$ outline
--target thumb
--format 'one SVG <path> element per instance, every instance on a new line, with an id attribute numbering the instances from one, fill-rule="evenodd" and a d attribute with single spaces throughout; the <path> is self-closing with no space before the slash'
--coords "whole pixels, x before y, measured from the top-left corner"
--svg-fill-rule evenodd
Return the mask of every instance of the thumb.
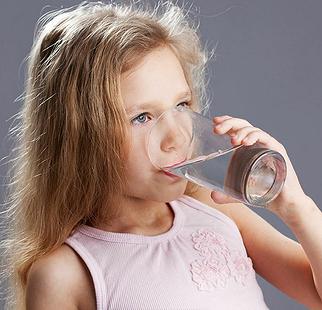
<path id="1" fill-rule="evenodd" d="M 221 192 L 217 191 L 212 191 L 211 193 L 211 197 L 213 200 L 215 202 L 219 204 L 232 203 L 234 203 L 239 202 L 239 201 Z"/>

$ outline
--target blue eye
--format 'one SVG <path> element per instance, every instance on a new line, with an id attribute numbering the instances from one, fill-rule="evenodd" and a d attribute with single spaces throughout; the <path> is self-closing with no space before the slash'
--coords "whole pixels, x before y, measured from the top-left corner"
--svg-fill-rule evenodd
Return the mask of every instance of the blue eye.
<path id="1" fill-rule="evenodd" d="M 148 113 L 146 112 L 140 114 L 131 120 L 131 123 L 134 125 L 141 125 L 147 122 Z M 183 103 L 179 103 L 176 107 L 180 109 L 177 110 L 182 111 L 186 108 L 189 108 L 191 104 L 190 102 L 181 102 Z"/>
<path id="2" fill-rule="evenodd" d="M 183 108 L 189 108 L 190 107 L 190 103 L 188 102 L 183 102 L 181 103 L 180 103 L 176 106 L 181 108 L 179 110 L 179 111 L 183 111 L 182 107 Z"/>
<path id="3" fill-rule="evenodd" d="M 138 122 L 138 124 L 142 124 L 145 123 L 146 117 L 147 117 L 147 113 L 145 112 L 146 113 L 142 113 L 131 120 L 131 123 L 134 124 L 136 123 L 134 122 Z"/>

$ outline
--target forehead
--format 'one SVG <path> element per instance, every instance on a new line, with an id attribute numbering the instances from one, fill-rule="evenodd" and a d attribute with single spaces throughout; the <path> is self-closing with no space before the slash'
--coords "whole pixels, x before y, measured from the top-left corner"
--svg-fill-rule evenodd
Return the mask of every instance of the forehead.
<path id="1" fill-rule="evenodd" d="M 121 79 L 121 94 L 126 110 L 131 110 L 133 106 L 140 105 L 147 102 L 163 102 L 172 101 L 179 95 L 183 95 L 190 91 L 181 65 L 178 59 L 172 50 L 166 46 L 162 48 L 156 49 L 146 55 L 142 59 L 134 68 L 122 74 Z"/>

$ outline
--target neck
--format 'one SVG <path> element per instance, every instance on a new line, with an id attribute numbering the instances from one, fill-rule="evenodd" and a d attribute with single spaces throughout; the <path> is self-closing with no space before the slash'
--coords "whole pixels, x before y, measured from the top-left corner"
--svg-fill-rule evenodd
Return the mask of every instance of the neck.
<path id="1" fill-rule="evenodd" d="M 132 233 L 150 235 L 158 234 L 166 231 L 171 228 L 174 216 L 172 210 L 166 202 L 149 201 L 132 197 L 124 197 L 118 206 L 114 216 L 94 226 L 100 229 L 113 232 Z"/>

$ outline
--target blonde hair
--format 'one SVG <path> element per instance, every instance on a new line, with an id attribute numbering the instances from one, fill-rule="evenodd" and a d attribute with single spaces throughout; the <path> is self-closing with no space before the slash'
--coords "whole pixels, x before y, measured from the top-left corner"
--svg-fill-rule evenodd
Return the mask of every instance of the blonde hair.
<path id="1" fill-rule="evenodd" d="M 15 118 L 19 123 L 10 132 L 16 139 L 15 155 L 12 161 L 6 203 L 8 207 L 5 214 L 8 225 L 8 238 L 2 243 L 7 259 L 7 278 L 11 278 L 12 298 L 11 307 L 25 309 L 24 301 L 28 269 L 34 261 L 61 246 L 72 231 L 82 223 L 99 219 L 105 216 L 109 209 L 102 207 L 116 203 L 125 186 L 123 160 L 126 155 L 126 141 L 125 112 L 120 100 L 120 75 L 130 69 L 143 55 L 160 46 L 169 46 L 175 52 L 182 66 L 193 96 L 194 109 L 201 111 L 207 108 L 205 97 L 205 64 L 208 56 L 201 46 L 196 27 L 188 22 L 183 10 L 171 2 L 161 3 L 153 10 L 133 4 L 122 5 L 91 2 L 45 14 L 40 20 L 28 61 L 28 67 L 23 106 Z M 192 190 L 192 184 L 188 185 L 186 193 Z"/>

